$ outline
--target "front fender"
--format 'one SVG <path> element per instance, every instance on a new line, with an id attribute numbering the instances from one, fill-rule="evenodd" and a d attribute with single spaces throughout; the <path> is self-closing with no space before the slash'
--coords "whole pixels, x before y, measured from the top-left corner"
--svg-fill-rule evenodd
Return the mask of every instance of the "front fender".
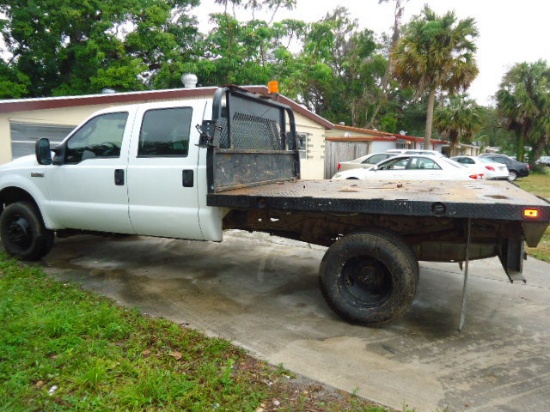
<path id="1" fill-rule="evenodd" d="M 49 208 L 47 176 L 48 169 L 55 166 L 42 166 L 37 164 L 25 167 L 16 167 L 16 161 L 3 166 L 0 170 L 0 203 L 4 203 L 8 201 L 13 201 L 13 199 L 32 199 L 38 208 L 44 221 L 45 225 L 48 229 L 53 229 L 57 226 L 51 218 L 49 212 Z"/>

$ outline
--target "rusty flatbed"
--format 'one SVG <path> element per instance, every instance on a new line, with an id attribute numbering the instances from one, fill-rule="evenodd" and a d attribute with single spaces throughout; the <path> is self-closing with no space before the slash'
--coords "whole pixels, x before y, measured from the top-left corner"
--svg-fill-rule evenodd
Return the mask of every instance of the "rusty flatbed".
<path id="1" fill-rule="evenodd" d="M 266 209 L 297 211 L 317 211 L 343 213 L 358 213 L 417 216 L 435 216 L 508 220 L 525 220 L 524 211 L 527 207 L 539 210 L 539 221 L 550 221 L 550 204 L 547 200 L 537 197 L 506 181 L 475 181 L 471 182 L 457 181 L 400 181 L 318 180 L 297 180 L 290 182 L 283 182 L 235 189 L 209 194 L 207 200 L 208 206 L 251 209 Z"/>

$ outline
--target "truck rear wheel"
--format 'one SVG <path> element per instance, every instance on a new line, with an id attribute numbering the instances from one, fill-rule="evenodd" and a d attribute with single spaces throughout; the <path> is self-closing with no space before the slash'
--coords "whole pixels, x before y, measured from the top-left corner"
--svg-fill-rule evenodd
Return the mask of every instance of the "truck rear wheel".
<path id="1" fill-rule="evenodd" d="M 330 307 L 340 316 L 351 323 L 373 326 L 386 323 L 398 318 L 408 310 L 414 298 L 418 279 L 418 263 L 414 253 L 408 245 L 394 234 L 384 231 L 371 231 L 373 232 L 354 233 L 347 235 L 335 242 L 327 251 L 322 260 L 320 268 L 320 284 L 323 295 Z"/>
<path id="2" fill-rule="evenodd" d="M 39 212 L 34 205 L 28 202 L 16 202 L 7 206 L 0 216 L 0 236 L 6 250 L 9 254 L 24 260 L 37 260 L 48 254 L 53 246 L 54 238 L 54 233 L 46 228 Z"/>

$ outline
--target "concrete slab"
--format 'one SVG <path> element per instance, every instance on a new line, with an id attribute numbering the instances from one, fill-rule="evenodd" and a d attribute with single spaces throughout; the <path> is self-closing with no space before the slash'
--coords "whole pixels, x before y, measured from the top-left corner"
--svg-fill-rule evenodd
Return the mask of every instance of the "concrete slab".
<path id="1" fill-rule="evenodd" d="M 297 373 L 397 409 L 405 404 L 419 411 L 535 411 L 550 410 L 550 264 L 530 259 L 524 264 L 528 284 L 510 284 L 497 259 L 471 262 L 467 314 L 464 331 L 458 332 L 462 294 L 463 274 L 456 264 L 421 263 L 420 283 L 416 299 L 410 311 L 403 319 L 382 328 L 368 328 L 349 325 L 333 314 L 324 301 L 318 287 L 317 272 L 324 249 L 263 235 L 236 231 L 227 233 L 223 243 L 211 243 L 135 237 L 107 239 L 84 236 L 58 240 L 52 252 L 45 260 L 46 270 L 64 281 L 80 282 L 87 288 L 109 296 L 121 304 L 139 308 L 142 312 L 190 325 L 209 334 L 231 340 L 273 364 L 280 364 Z"/>

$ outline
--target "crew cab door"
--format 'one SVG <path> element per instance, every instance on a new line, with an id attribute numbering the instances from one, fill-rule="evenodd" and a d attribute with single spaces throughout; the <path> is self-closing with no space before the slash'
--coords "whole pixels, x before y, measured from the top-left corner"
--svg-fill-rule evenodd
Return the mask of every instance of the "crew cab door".
<path id="1" fill-rule="evenodd" d="M 48 208 L 56 229 L 77 229 L 119 233 L 134 233 L 129 217 L 128 208 L 128 197 L 125 172 L 127 165 L 129 143 L 131 132 L 127 125 L 132 123 L 133 113 L 122 110 L 118 112 L 100 113 L 90 119 L 80 127 L 56 149 L 57 154 L 54 158 L 54 165 L 47 168 L 46 175 L 49 201 Z"/>
<path id="2" fill-rule="evenodd" d="M 130 219 L 136 232 L 143 235 L 192 239 L 203 239 L 199 218 L 199 184 L 206 185 L 206 181 L 199 183 L 198 170 L 199 149 L 196 145 L 196 139 L 192 139 L 192 133 L 196 133 L 193 126 L 202 122 L 205 101 L 197 102 L 181 102 L 180 106 L 176 101 L 169 107 L 150 105 L 140 107 L 134 127 L 135 133 L 133 137 L 128 166 L 128 186 Z"/>

